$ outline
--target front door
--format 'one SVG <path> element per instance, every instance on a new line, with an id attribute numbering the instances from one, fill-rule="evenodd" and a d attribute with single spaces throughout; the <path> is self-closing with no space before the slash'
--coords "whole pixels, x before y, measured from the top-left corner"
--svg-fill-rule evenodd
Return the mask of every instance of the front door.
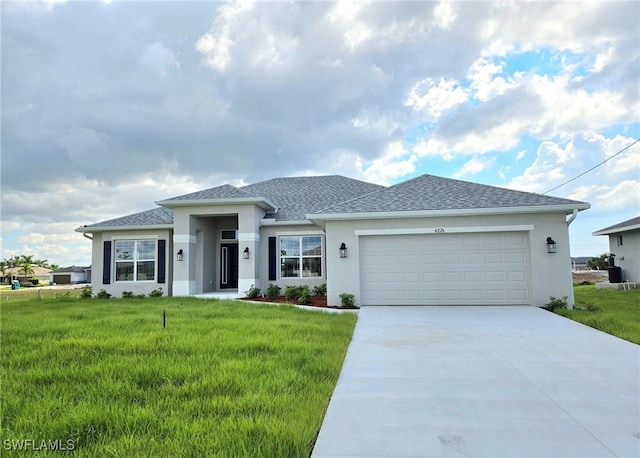
<path id="1" fill-rule="evenodd" d="M 220 270 L 220 288 L 223 289 L 232 288 L 237 289 L 238 285 L 238 243 L 226 243 L 221 245 Z"/>

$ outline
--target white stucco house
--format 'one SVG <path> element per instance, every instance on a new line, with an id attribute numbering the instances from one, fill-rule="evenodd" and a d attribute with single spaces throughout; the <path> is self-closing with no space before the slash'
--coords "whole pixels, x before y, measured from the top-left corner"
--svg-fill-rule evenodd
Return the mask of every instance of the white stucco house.
<path id="1" fill-rule="evenodd" d="M 74 266 L 76 265 L 58 269 L 50 273 L 50 284 L 80 284 L 90 282 L 89 274 L 90 270 L 90 266 Z"/>
<path id="2" fill-rule="evenodd" d="M 156 202 L 157 208 L 75 229 L 92 239 L 92 286 L 120 297 L 122 290 L 145 294 L 161 286 L 168 295 L 181 296 L 212 292 L 237 291 L 242 293 L 254 285 L 264 291 L 270 282 L 279 286 L 327 284 L 329 305 L 339 305 L 341 292 L 355 295 L 357 305 L 544 305 L 551 296 L 573 299 L 568 225 L 580 211 L 590 208 L 588 203 L 425 175 L 388 187 L 339 176 L 277 178 L 241 187 L 225 185 Z"/>
<path id="3" fill-rule="evenodd" d="M 640 282 L 640 216 L 628 220 L 594 232 L 592 235 L 597 236 L 607 235 L 609 238 L 609 253 L 615 254 L 615 262 L 622 270 L 622 281 Z"/>

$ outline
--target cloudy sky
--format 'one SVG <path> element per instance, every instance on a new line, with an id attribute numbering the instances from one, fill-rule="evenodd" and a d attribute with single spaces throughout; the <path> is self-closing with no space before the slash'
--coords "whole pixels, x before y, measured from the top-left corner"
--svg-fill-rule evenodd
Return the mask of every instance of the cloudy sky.
<path id="1" fill-rule="evenodd" d="M 25 253 L 63 265 L 90 265 L 90 242 L 74 231 L 75 227 L 155 207 L 154 201 L 227 183 L 238 186 L 276 177 L 324 174 L 339 174 L 388 186 L 425 173 L 539 193 L 548 191 L 611 157 L 604 165 L 549 194 L 591 202 L 592 208 L 581 213 L 571 227 L 572 256 L 594 256 L 608 251 L 606 237 L 593 237 L 590 232 L 640 215 L 640 143 L 613 157 L 640 137 L 640 9 L 636 1 L 606 2 L 298 2 L 118 1 L 105 2 L 1 2 L 2 79 L 2 258 Z"/>

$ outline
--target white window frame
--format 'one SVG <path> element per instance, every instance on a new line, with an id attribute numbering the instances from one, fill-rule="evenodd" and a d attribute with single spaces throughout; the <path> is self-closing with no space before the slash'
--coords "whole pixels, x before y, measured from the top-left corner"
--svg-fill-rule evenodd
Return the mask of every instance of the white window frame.
<path id="1" fill-rule="evenodd" d="M 307 279 L 324 278 L 325 263 L 324 259 L 325 247 L 325 238 L 323 234 L 317 233 L 302 234 L 298 233 L 293 234 L 289 233 L 278 234 L 278 243 L 280 266 L 278 275 L 280 279 Z M 298 238 L 299 247 L 299 255 L 295 256 L 287 256 L 283 255 L 283 251 L 281 245 L 281 239 L 284 237 Z M 318 255 L 304 255 L 302 247 L 303 245 L 303 239 L 306 237 L 319 237 L 321 253 Z M 310 258 L 320 259 L 320 274 L 317 276 L 305 276 L 303 267 L 304 263 L 303 259 L 312 259 Z M 282 276 L 282 266 L 286 258 L 291 259 L 298 259 L 298 265 L 299 267 L 297 276 Z"/>
<path id="2" fill-rule="evenodd" d="M 155 282 L 157 279 L 158 260 L 157 258 L 158 242 L 157 238 L 132 238 L 124 237 L 122 238 L 114 239 L 113 255 L 114 263 L 114 281 L 118 283 L 126 283 Z M 151 262 L 152 260 L 154 264 L 153 273 L 153 279 L 138 280 L 138 262 Z M 133 242 L 133 257 L 130 259 L 123 259 L 119 260 L 117 254 L 117 248 L 118 242 Z M 137 258 L 137 246 L 139 242 L 154 242 L 153 258 Z M 133 279 L 129 280 L 118 280 L 118 263 L 133 263 Z"/>

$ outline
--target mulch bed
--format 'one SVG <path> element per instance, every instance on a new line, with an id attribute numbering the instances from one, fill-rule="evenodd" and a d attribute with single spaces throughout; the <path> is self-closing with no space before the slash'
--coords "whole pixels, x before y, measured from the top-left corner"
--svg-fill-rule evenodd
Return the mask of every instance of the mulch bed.
<path id="1" fill-rule="evenodd" d="M 305 306 L 316 307 L 320 308 L 341 309 L 352 309 L 357 311 L 358 307 L 354 306 L 349 307 L 333 306 L 327 304 L 327 297 L 322 295 L 317 296 L 311 296 L 311 302 L 308 304 L 302 304 Z M 294 300 L 288 299 L 284 296 L 279 296 L 274 299 L 270 299 L 266 297 L 260 297 L 252 299 L 246 298 L 247 297 L 241 299 L 246 300 L 261 302 L 284 303 L 292 304 L 297 305 L 303 305 Z"/>

